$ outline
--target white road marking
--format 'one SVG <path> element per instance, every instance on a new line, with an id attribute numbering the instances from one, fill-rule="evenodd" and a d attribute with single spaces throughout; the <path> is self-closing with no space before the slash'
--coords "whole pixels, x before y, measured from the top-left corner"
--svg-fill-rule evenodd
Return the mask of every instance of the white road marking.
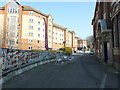
<path id="1" fill-rule="evenodd" d="M 100 88 L 104 88 L 105 86 L 107 75 L 107 73 L 105 73 L 101 84 Z"/>

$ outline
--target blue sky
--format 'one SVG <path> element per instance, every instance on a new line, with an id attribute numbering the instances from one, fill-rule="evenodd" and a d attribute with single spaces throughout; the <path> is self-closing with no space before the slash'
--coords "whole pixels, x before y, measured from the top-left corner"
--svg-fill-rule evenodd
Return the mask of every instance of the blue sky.
<path id="1" fill-rule="evenodd" d="M 72 31 L 73 29 L 76 33 L 76 37 L 77 36 L 84 39 L 88 36 L 92 35 L 92 27 L 91 22 L 94 14 L 95 6 L 95 2 L 21 2 L 22 5 L 30 6 L 46 14 L 52 14 L 55 23 L 68 28 L 68 29 Z M 3 5 L 2 3 L 1 5 Z"/>

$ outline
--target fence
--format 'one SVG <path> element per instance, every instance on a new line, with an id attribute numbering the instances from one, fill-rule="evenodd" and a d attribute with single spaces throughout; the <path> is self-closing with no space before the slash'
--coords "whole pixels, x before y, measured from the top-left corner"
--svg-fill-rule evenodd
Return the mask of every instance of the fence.
<path id="1" fill-rule="evenodd" d="M 23 67 L 25 67 L 32 64 L 43 61 L 52 59 L 56 58 L 56 55 L 52 53 L 47 52 L 49 53 L 35 52 L 31 51 L 17 50 L 4 49 L 0 48 L 0 74 L 3 75 L 4 75 L 15 70 L 19 69 Z"/>

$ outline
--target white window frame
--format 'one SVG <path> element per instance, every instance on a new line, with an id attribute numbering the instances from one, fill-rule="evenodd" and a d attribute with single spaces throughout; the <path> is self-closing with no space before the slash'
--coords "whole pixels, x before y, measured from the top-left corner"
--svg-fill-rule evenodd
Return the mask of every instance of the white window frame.
<path id="1" fill-rule="evenodd" d="M 34 48 L 31 46 L 29 46 L 28 49 L 31 50 Z"/>
<path id="2" fill-rule="evenodd" d="M 42 16 L 38 15 L 38 19 L 39 18 Z"/>
<path id="3" fill-rule="evenodd" d="M 39 42 L 40 45 L 40 40 L 38 40 Z"/>
<path id="4" fill-rule="evenodd" d="M 33 40 L 29 39 L 28 42 L 29 43 L 33 43 Z"/>
<path id="5" fill-rule="evenodd" d="M 40 24 L 40 21 L 38 21 L 38 24 Z"/>
<path id="6" fill-rule="evenodd" d="M 38 50 L 40 50 L 40 47 L 38 47 Z"/>
<path id="7" fill-rule="evenodd" d="M 40 30 L 40 28 L 37 29 Z"/>
<path id="8" fill-rule="evenodd" d="M 34 12 L 32 11 L 29 12 L 30 15 L 34 15 Z"/>
<path id="9" fill-rule="evenodd" d="M 29 26 L 29 29 L 34 29 L 34 26 Z"/>
<path id="10" fill-rule="evenodd" d="M 40 34 L 38 34 L 38 37 L 40 37 Z"/>
<path id="11" fill-rule="evenodd" d="M 33 33 L 31 32 L 28 33 L 29 36 L 33 36 Z"/>

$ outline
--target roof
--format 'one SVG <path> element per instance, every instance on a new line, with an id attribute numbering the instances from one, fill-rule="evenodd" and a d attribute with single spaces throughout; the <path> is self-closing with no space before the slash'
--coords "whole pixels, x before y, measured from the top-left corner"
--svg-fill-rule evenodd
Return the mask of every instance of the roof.
<path id="1" fill-rule="evenodd" d="M 5 5 L 13 1 L 17 3 L 17 4 L 22 6 L 22 4 L 17 0 L 9 0 L 8 2 L 3 5 Z"/>
<path id="2" fill-rule="evenodd" d="M 45 14 L 29 6 L 22 6 L 23 10 L 34 11 L 45 16 L 49 16 Z M 4 10 L 5 8 L 4 7 L 0 7 L 0 10 Z"/>
<path id="3" fill-rule="evenodd" d="M 45 16 L 49 16 L 35 9 L 30 6 L 22 6 L 23 10 L 35 11 L 36 12 Z"/>
<path id="4" fill-rule="evenodd" d="M 61 29 L 68 29 L 64 27 L 57 24 L 53 23 L 53 27 L 54 26 Z"/>

